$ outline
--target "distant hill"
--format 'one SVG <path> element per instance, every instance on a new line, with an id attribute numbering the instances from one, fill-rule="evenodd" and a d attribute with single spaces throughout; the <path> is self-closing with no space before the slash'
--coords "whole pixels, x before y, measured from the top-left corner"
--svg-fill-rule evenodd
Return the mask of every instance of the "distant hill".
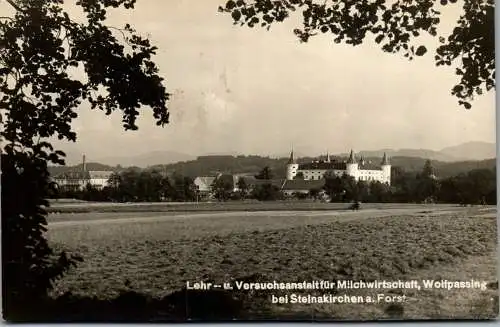
<path id="1" fill-rule="evenodd" d="M 165 171 L 168 173 L 178 173 L 187 176 L 196 177 L 194 176 L 213 175 L 219 173 L 231 173 L 235 174 L 240 173 L 255 173 L 260 171 L 263 167 L 268 166 L 273 170 L 277 177 L 285 177 L 285 166 L 288 159 L 285 158 L 277 159 L 252 155 L 248 156 L 238 155 L 240 156 L 220 155 L 209 155 L 207 156 L 201 156 L 194 160 L 164 165 L 157 165 L 150 167 Z"/>
<path id="2" fill-rule="evenodd" d="M 456 146 L 447 147 L 439 151 L 443 154 L 457 158 L 460 158 L 464 160 L 478 160 L 496 158 L 496 144 L 492 143 L 475 141 L 477 142 L 469 142 L 461 144 Z"/>
<path id="3" fill-rule="evenodd" d="M 496 166 L 496 159 L 486 159 L 488 160 L 468 161 L 446 162 L 435 160 L 431 160 L 435 173 L 440 178 L 445 178 L 457 175 L 461 173 L 465 173 L 474 169 L 494 169 Z M 391 157 L 391 163 L 393 167 L 399 167 L 409 172 L 420 172 L 422 169 L 427 159 L 411 157 Z"/>
<path id="4" fill-rule="evenodd" d="M 383 149 L 371 151 L 361 151 L 356 155 L 362 155 L 365 157 L 382 157 L 385 151 L 389 157 L 409 157 L 424 158 L 432 160 L 447 162 L 477 160 L 482 160 L 496 158 L 496 146 L 494 143 L 482 142 L 469 142 L 458 145 L 457 146 L 447 147 L 441 150 L 437 151 L 426 149 Z M 347 156 L 349 153 L 343 153 L 338 156 Z"/>
<path id="5" fill-rule="evenodd" d="M 423 158 L 445 162 L 449 162 L 490 159 L 496 158 L 496 146 L 494 143 L 482 142 L 469 142 L 455 146 L 447 147 L 441 150 L 437 151 L 426 149 L 382 149 L 370 151 L 360 151 L 357 155 L 363 155 L 365 158 L 370 157 L 382 157 L 385 151 L 389 157 L 408 157 Z M 88 156 L 87 159 L 107 165 L 112 166 L 120 165 L 125 167 L 134 166 L 144 168 L 155 165 L 165 165 L 180 162 L 187 162 L 196 160 L 196 156 L 184 153 L 173 151 L 153 151 L 140 154 L 132 153 L 128 156 L 110 156 L 98 158 Z M 74 149 L 71 151 L 65 151 L 67 154 L 67 164 L 70 165 L 81 163 L 83 154 Z M 240 155 L 231 151 L 226 153 L 216 153 L 206 152 L 202 157 L 230 156 L 237 157 Z M 270 158 L 288 158 L 290 153 L 287 151 L 269 155 Z M 294 151 L 295 158 L 305 158 L 308 154 Z M 336 154 L 341 157 L 347 157 L 348 153 Z M 259 157 L 266 157 L 264 154 Z"/>
<path id="6" fill-rule="evenodd" d="M 397 157 L 408 157 L 423 158 L 427 158 L 431 160 L 436 160 L 446 162 L 450 162 L 460 160 L 452 156 L 444 154 L 440 152 L 426 149 L 401 149 L 397 150 L 391 149 L 380 149 L 382 150 L 368 151 L 362 151 L 356 155 L 361 155 L 365 157 L 382 157 L 385 152 L 390 158 Z M 348 154 L 343 154 L 341 155 L 345 156 Z"/>
<path id="7" fill-rule="evenodd" d="M 362 155 L 365 157 L 382 157 L 384 152 L 390 157 L 407 157 L 424 158 L 432 160 L 447 162 L 491 159 L 496 157 L 496 147 L 494 143 L 478 142 L 472 142 L 452 147 L 449 147 L 439 151 L 424 149 L 400 149 L 396 150 L 392 149 L 384 149 L 372 151 L 361 151 L 356 155 Z M 347 152 L 340 155 L 343 156 L 347 156 Z"/>
<path id="8" fill-rule="evenodd" d="M 275 158 L 256 156 L 257 155 L 243 156 L 218 155 L 209 156 L 201 156 L 193 160 L 161 165 L 150 166 L 149 168 L 163 171 L 170 174 L 176 173 L 191 177 L 211 175 L 219 173 L 246 174 L 257 174 L 264 166 L 269 166 L 277 178 L 284 178 L 286 171 L 286 165 L 288 158 Z M 433 166 L 438 177 L 444 178 L 467 172 L 473 169 L 493 169 L 496 165 L 496 159 L 487 159 L 489 160 L 449 162 L 435 160 L 431 160 Z M 391 163 L 394 168 L 398 167 L 410 172 L 417 172 L 421 171 L 427 158 L 410 157 L 402 156 L 396 156 L 391 158 Z M 96 163 L 87 163 L 87 170 L 108 170 L 119 171 L 125 169 L 121 166 L 113 166 Z M 52 175 L 71 170 L 81 170 L 83 165 L 79 165 L 71 167 L 66 166 L 62 167 L 48 167 Z M 379 164 L 381 158 L 378 156 L 374 157 L 366 156 L 364 160 Z M 310 162 L 314 158 L 307 157 L 296 159 L 300 163 Z M 347 157 L 337 157 L 336 160 L 345 160 Z"/>
<path id="9" fill-rule="evenodd" d="M 109 165 L 116 166 L 116 165 L 127 166 L 135 166 L 143 168 L 153 165 L 162 164 L 166 164 L 178 162 L 187 161 L 195 159 L 197 157 L 186 154 L 178 152 L 170 151 L 154 151 L 146 153 L 137 155 L 138 154 L 133 154 L 129 156 L 124 156 L 108 157 L 97 159 L 96 161 Z"/>

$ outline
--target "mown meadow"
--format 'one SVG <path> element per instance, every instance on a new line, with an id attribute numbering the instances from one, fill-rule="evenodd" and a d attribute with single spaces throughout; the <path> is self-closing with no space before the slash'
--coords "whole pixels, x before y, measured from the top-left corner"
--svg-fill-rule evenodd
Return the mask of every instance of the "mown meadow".
<path id="1" fill-rule="evenodd" d="M 193 319 L 367 319 L 393 318 L 428 319 L 480 317 L 496 316 L 498 300 L 498 285 L 495 259 L 497 239 L 495 209 L 443 208 L 370 209 L 358 211 L 301 211 L 174 213 L 100 213 L 59 214 L 49 219 L 49 238 L 54 247 L 80 253 L 86 260 L 55 284 L 52 297 L 86 302 L 90 306 L 119 300 L 130 307 L 127 313 L 120 311 L 123 317 L 176 320 Z M 472 290 L 463 293 L 464 303 L 456 291 L 436 290 L 392 290 L 387 294 L 406 294 L 409 300 L 399 304 L 271 304 L 269 291 L 228 291 L 183 293 L 186 282 L 211 281 L 218 283 L 240 280 L 254 281 L 353 280 L 388 280 L 430 278 L 454 280 L 481 279 L 488 283 L 488 291 Z M 213 306 L 215 297 L 222 297 L 225 306 L 204 311 L 208 303 Z M 368 294 L 374 290 L 352 290 L 347 294 Z M 94 313 L 96 319 L 106 319 L 106 312 Z M 72 317 L 77 320 L 83 312 L 77 310 Z"/>

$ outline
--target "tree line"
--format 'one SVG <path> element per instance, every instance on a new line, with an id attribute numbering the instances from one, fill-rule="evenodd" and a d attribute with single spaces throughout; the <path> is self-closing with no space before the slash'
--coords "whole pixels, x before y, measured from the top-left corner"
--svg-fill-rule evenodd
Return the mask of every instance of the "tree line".
<path id="1" fill-rule="evenodd" d="M 147 170 L 130 169 L 114 173 L 110 176 L 106 186 L 99 188 L 87 183 L 82 189 L 62 186 L 51 195 L 56 198 L 71 198 L 89 201 L 136 202 L 158 202 L 162 201 L 189 202 L 207 199 L 207 195 L 200 192 L 194 182 L 193 178 L 176 173 L 167 175 L 158 170 L 152 169 Z M 282 199 L 283 197 L 279 187 L 266 183 L 253 187 L 247 183 L 244 178 L 240 178 L 236 184 L 238 191 L 234 191 L 235 187 L 232 175 L 223 175 L 217 178 L 211 186 L 210 199 L 221 201 L 251 199 L 266 201 Z M 270 167 L 266 167 L 254 177 L 258 179 L 264 179 L 271 180 L 274 176 Z"/>
<path id="2" fill-rule="evenodd" d="M 130 169 L 117 173 L 113 173 L 110 177 L 106 186 L 101 188 L 88 184 L 82 189 L 76 189 L 60 188 L 55 195 L 57 198 L 72 198 L 90 201 L 136 202 L 158 202 L 167 200 L 180 202 L 185 201 L 192 201 L 196 200 L 196 188 L 192 178 L 178 174 L 174 174 L 167 176 L 156 170 L 148 170 Z"/>
<path id="3" fill-rule="evenodd" d="M 476 169 L 443 179 L 436 178 L 431 162 L 428 160 L 420 173 L 408 172 L 395 166 L 391 185 L 375 181 L 368 183 L 364 181 L 357 181 L 353 176 L 326 174 L 323 188 L 299 192 L 286 196 L 276 182 L 275 175 L 270 167 L 264 168 L 254 177 L 262 182 L 250 186 L 245 178 L 239 178 L 235 184 L 232 175 L 223 175 L 214 181 L 209 195 L 200 193 L 192 178 L 178 174 L 168 176 L 156 170 L 144 170 L 132 169 L 113 174 L 104 188 L 99 189 L 89 184 L 82 190 L 59 190 L 58 197 L 65 198 L 74 198 L 91 201 L 140 202 L 179 201 L 197 201 L 210 199 L 221 201 L 252 199 L 263 201 L 283 200 L 287 198 L 304 199 L 328 199 L 332 202 L 349 202 L 356 201 L 377 203 L 384 202 L 409 203 L 445 203 L 468 204 L 496 204 L 496 171 L 491 169 Z"/>
<path id="4" fill-rule="evenodd" d="M 415 173 L 407 172 L 399 168 L 395 169 L 392 176 L 391 186 L 377 181 L 369 183 L 362 181 L 357 181 L 349 175 L 326 177 L 325 190 L 333 202 L 348 202 L 352 201 L 373 202 L 418 203 L 453 203 L 465 205 L 470 204 L 486 204 L 493 205 L 497 204 L 496 189 L 496 169 L 476 169 L 450 177 L 442 179 L 435 178 L 431 161 L 427 160 L 421 172 Z"/>

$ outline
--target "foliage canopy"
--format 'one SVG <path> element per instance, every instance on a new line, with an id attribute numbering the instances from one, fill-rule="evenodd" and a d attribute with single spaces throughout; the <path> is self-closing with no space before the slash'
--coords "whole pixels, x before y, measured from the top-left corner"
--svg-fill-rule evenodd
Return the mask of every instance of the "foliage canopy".
<path id="1" fill-rule="evenodd" d="M 294 30 L 300 41 L 307 42 L 311 37 L 320 33 L 332 35 L 334 43 L 343 43 L 355 46 L 361 44 L 370 36 L 385 52 L 402 54 L 411 60 L 416 56 L 423 56 L 429 51 L 419 41 L 418 37 L 424 34 L 439 38 L 440 45 L 436 50 L 434 57 L 437 66 L 457 64 L 456 73 L 460 79 L 450 92 L 459 99 L 459 103 L 468 109 L 472 108 L 470 102 L 475 96 L 495 88 L 494 33 L 494 0 L 439 0 L 397 0 L 393 1 L 379 0 L 362 0 L 356 1 L 334 0 L 317 1 L 311 0 L 228 0 L 225 5 L 219 7 L 219 11 L 231 15 L 235 24 L 252 28 L 258 26 L 269 29 L 272 25 L 284 21 L 297 12 L 302 14 L 302 27 Z M 442 15 L 442 6 L 459 6 L 461 3 L 463 11 L 451 34 L 446 37 L 437 34 Z"/>
<path id="2" fill-rule="evenodd" d="M 63 164 L 64 153 L 53 149 L 49 139 L 56 137 L 61 140 L 75 141 L 77 136 L 71 125 L 72 121 L 78 117 L 78 110 L 82 104 L 87 103 L 94 109 L 100 109 L 107 115 L 119 110 L 122 114 L 124 130 L 137 130 L 136 119 L 142 106 L 151 107 L 157 124 L 163 126 L 170 120 L 166 104 L 169 98 L 152 57 L 157 49 L 145 38 L 140 37 L 128 23 L 122 28 L 108 26 L 104 24 L 109 8 L 133 9 L 136 0 L 79 0 L 74 4 L 84 12 L 84 19 L 77 20 L 64 8 L 62 0 L 5 0 L 13 10 L 13 15 L 0 18 L 0 116 L 2 127 L 0 134 L 2 141 L 2 241 L 4 318 L 13 319 L 14 310 L 30 307 L 46 295 L 54 280 L 79 259 L 61 253 L 58 260 L 45 239 L 47 198 L 53 186 L 49 181 L 47 166 L 49 162 Z"/>
<path id="3" fill-rule="evenodd" d="M 62 7 L 63 1 L 59 0 L 42 1 L 34 0 L 7 1 L 16 9 L 14 16 L 0 19 L 0 95 L 1 120 L 4 125 L 1 135 L 5 142 L 2 150 L 8 153 L 30 149 L 55 163 L 61 163 L 61 152 L 54 152 L 51 156 L 44 150 L 53 150 L 49 143 L 39 141 L 54 136 L 60 139 L 76 141 L 76 134 L 71 127 L 71 123 L 78 115 L 77 110 L 85 100 L 94 108 L 102 110 L 108 115 L 117 110 L 122 112 L 124 129 L 137 129 L 136 119 L 142 106 L 151 106 L 158 125 L 168 124 L 169 114 L 165 105 L 169 96 L 162 84 L 163 80 L 158 74 L 158 68 L 151 59 L 157 50 L 147 39 L 140 37 L 128 23 L 122 29 L 106 26 L 104 22 L 109 7 L 133 8 L 135 0 L 104 0 L 96 1 L 82 0 L 76 2 L 86 15 L 83 22 L 73 20 Z"/>

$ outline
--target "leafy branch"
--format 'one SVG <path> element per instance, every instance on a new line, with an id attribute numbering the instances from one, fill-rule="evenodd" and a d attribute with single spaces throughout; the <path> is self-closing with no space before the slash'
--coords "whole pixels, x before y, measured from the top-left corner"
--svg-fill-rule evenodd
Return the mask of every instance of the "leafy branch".
<path id="1" fill-rule="evenodd" d="M 235 24 L 252 28 L 258 26 L 269 30 L 272 25 L 282 22 L 294 13 L 302 15 L 302 27 L 293 31 L 300 41 L 304 43 L 314 36 L 321 34 L 329 34 L 335 43 L 343 43 L 356 46 L 365 42 L 368 36 L 387 53 L 400 53 L 409 60 L 413 60 L 415 56 L 424 56 L 428 51 L 427 47 L 419 42 L 419 37 L 424 34 L 439 38 L 441 44 L 436 51 L 435 58 L 437 66 L 448 65 L 455 63 L 459 66 L 456 73 L 461 79 L 452 89 L 452 94 L 459 99 L 459 104 L 469 109 L 474 96 L 495 88 L 494 39 L 494 0 L 463 0 L 463 11 L 452 34 L 448 37 L 438 36 L 437 28 L 441 21 L 441 6 L 450 5 L 458 5 L 457 0 L 398 0 L 388 4 L 386 0 L 362 0 L 356 1 L 334 0 L 326 0 L 315 2 L 311 0 L 228 0 L 225 5 L 218 8 L 219 12 L 229 14 Z"/>

